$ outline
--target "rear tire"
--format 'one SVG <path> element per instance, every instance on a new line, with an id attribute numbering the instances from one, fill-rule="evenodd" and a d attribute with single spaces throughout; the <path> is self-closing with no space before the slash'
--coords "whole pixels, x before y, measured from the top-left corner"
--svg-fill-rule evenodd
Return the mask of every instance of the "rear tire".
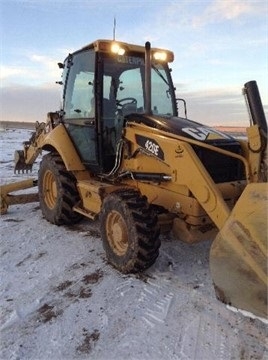
<path id="1" fill-rule="evenodd" d="M 101 235 L 104 248 L 106 252 L 108 262 L 120 271 L 124 273 L 139 272 L 144 270 L 152 265 L 158 257 L 160 244 L 159 234 L 160 233 L 156 215 L 151 211 L 147 202 L 146 198 L 141 196 L 139 192 L 127 189 L 129 190 L 123 190 L 107 195 L 103 202 L 102 210 L 100 214 Z"/>
<path id="2" fill-rule="evenodd" d="M 50 222 L 57 225 L 68 224 L 74 224 L 81 220 L 82 216 L 80 214 L 73 212 L 73 207 L 79 200 L 79 195 L 75 185 L 76 181 L 73 175 L 67 171 L 61 157 L 56 153 L 50 153 L 42 157 L 38 177 L 38 187 L 40 206 L 44 217 Z"/>

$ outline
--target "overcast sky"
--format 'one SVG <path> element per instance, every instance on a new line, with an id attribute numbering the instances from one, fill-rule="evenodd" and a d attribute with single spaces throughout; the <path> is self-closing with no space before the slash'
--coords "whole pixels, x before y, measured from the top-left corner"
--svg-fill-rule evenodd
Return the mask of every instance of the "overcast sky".
<path id="1" fill-rule="evenodd" d="M 63 61 L 66 55 L 99 38 L 112 39 L 114 16 L 116 17 L 116 39 L 123 41 L 143 45 L 147 40 L 151 41 L 153 47 L 163 47 L 172 50 L 175 55 L 175 61 L 171 64 L 173 77 L 177 90 L 177 95 L 186 99 L 188 106 L 188 118 L 208 124 L 243 126 L 248 124 L 248 116 L 241 90 L 244 83 L 256 79 L 266 111 L 268 107 L 267 71 L 268 51 L 267 38 L 268 10 L 267 0 L 119 0 L 0 0 L 1 64 L 1 113 L 0 120 L 44 121 L 48 111 L 58 110 L 60 105 L 60 86 L 54 83 L 62 76 L 56 62 Z"/>

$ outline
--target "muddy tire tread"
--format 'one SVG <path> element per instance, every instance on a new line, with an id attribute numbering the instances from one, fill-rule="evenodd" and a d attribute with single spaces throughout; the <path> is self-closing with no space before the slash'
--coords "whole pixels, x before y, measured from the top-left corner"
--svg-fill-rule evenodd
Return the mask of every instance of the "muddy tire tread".
<path id="1" fill-rule="evenodd" d="M 50 168 L 58 178 L 59 189 L 58 190 L 60 194 L 56 207 L 52 210 L 47 208 L 47 207 L 42 199 L 42 188 L 39 188 L 39 192 L 40 204 L 44 217 L 49 221 L 54 224 L 59 225 L 68 225 L 77 223 L 82 218 L 80 214 L 76 213 L 72 210 L 74 205 L 78 203 L 79 199 L 79 195 L 75 183 L 76 181 L 74 177 L 71 173 L 67 171 L 65 166 L 59 154 L 55 153 L 50 153 L 45 155 L 44 155 L 41 163 L 39 172 L 40 174 L 41 167 L 49 166 Z"/>
<path id="2" fill-rule="evenodd" d="M 138 191 L 129 189 L 125 190 L 120 190 L 113 193 L 112 196 L 114 196 L 127 207 L 130 219 L 128 225 L 135 227 L 135 250 L 130 257 L 126 256 L 126 261 L 118 263 L 116 257 L 109 250 L 107 255 L 108 261 L 114 265 L 119 270 L 124 273 L 135 273 L 143 271 L 152 265 L 156 260 L 159 254 L 160 242 L 159 236 L 160 232 L 156 216 L 149 206 L 145 196 L 141 196 Z M 104 240 L 105 234 L 105 225 L 101 223 L 101 229 L 104 246 L 107 254 L 107 241 Z M 104 199 L 104 208 L 106 202 Z"/>

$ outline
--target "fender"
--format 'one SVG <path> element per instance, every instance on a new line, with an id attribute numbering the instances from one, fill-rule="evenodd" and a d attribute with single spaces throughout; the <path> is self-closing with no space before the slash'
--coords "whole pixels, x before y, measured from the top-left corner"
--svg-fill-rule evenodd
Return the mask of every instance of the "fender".
<path id="1" fill-rule="evenodd" d="M 64 162 L 65 166 L 68 171 L 81 171 L 86 170 L 85 166 L 83 165 L 77 152 L 63 124 L 60 124 L 53 129 L 53 130 L 46 134 L 42 146 L 42 150 L 51 150 L 51 146 L 58 152 Z"/>

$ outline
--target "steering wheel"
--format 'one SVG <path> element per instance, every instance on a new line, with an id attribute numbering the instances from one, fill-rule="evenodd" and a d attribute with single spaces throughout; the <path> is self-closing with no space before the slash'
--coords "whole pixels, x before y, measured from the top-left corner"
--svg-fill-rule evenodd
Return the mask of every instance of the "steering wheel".
<path id="1" fill-rule="evenodd" d="M 118 106 L 122 108 L 126 105 L 129 104 L 135 104 L 135 105 L 137 104 L 137 100 L 135 98 L 131 97 L 127 97 L 116 101 L 117 105 Z M 122 103 L 125 102 L 125 104 Z"/>

